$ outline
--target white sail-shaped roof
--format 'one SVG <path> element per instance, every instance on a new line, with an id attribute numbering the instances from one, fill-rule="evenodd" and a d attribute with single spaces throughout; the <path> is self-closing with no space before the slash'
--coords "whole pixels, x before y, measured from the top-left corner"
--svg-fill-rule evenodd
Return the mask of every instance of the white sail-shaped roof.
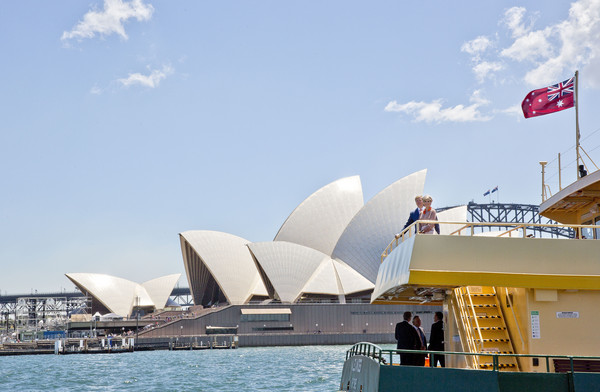
<path id="1" fill-rule="evenodd" d="M 147 292 L 156 308 L 157 309 L 163 309 L 167 303 L 171 294 L 181 275 L 180 273 L 177 273 L 150 280 L 141 284 L 141 285 Z"/>
<path id="2" fill-rule="evenodd" d="M 323 253 L 330 256 L 340 236 L 352 218 L 362 207 L 364 203 L 361 184 L 359 176 L 352 176 L 335 181 L 321 188 L 303 201 L 290 215 L 281 227 L 274 240 L 291 242 L 318 250 Z"/>
<path id="3" fill-rule="evenodd" d="M 337 276 L 333 262 L 335 261 L 326 256 L 311 277 L 308 280 L 302 289 L 300 293 L 310 293 L 332 295 L 338 295 L 343 294 L 343 290 Z"/>
<path id="4" fill-rule="evenodd" d="M 275 242 L 264 242 L 247 244 L 261 268 L 265 273 L 279 298 L 283 302 L 294 302 L 302 293 L 303 288 L 316 271 L 323 261 L 330 259 L 327 255 L 311 248 L 288 242 L 279 241 Z"/>
<path id="5" fill-rule="evenodd" d="M 146 282 L 142 285 L 125 279 L 104 274 L 86 273 L 69 273 L 65 275 L 83 292 L 92 296 L 106 307 L 110 311 L 121 316 L 125 317 L 131 314 L 134 306 L 145 307 L 163 308 L 176 283 L 179 278 L 180 274 L 169 275 Z M 160 302 L 154 302 L 155 299 Z"/>
<path id="6" fill-rule="evenodd" d="M 189 283 L 195 302 L 200 293 L 198 292 L 207 289 L 202 283 L 208 280 L 207 273 L 215 280 L 230 304 L 242 304 L 246 302 L 254 295 L 267 295 L 267 291 L 261 280 L 259 273 L 246 245 L 249 241 L 231 234 L 214 231 L 187 231 L 180 234 L 181 238 L 183 256 Z M 186 243 L 190 246 L 193 253 L 189 252 Z"/>
<path id="7" fill-rule="evenodd" d="M 332 259 L 327 255 L 314 249 L 292 243 L 279 241 L 273 242 L 252 243 L 247 245 L 269 280 L 268 285 L 272 285 L 276 294 L 282 302 L 294 302 L 304 293 L 331 295 L 343 295 L 373 289 L 374 285 L 342 262 Z"/>
<path id="8" fill-rule="evenodd" d="M 374 284 L 369 281 L 344 263 L 338 260 L 328 258 L 323 260 L 319 267 L 308 281 L 302 290 L 302 293 L 326 294 L 333 295 L 346 295 L 369 290 L 374 289 Z"/>
<path id="9" fill-rule="evenodd" d="M 452 222 L 467 222 L 467 205 L 456 207 L 437 213 L 437 217 L 439 221 Z M 448 235 L 459 229 L 465 225 L 459 224 L 440 224 L 440 235 Z"/>
<path id="10" fill-rule="evenodd" d="M 108 309 L 112 312 L 125 317 L 129 315 L 133 306 L 133 300 L 137 293 L 137 283 L 124 279 L 104 274 L 86 273 L 69 273 L 65 275 L 82 291 L 94 297 Z M 145 306 L 152 301 L 147 295 L 143 300 Z"/>
<path id="11" fill-rule="evenodd" d="M 370 290 L 374 288 L 374 284 L 361 275 L 346 264 L 338 260 L 334 260 L 334 266 L 339 280 L 342 287 L 343 294 L 351 294 L 363 291 Z"/>
<path id="12" fill-rule="evenodd" d="M 414 199 L 415 195 L 421 195 L 423 191 L 426 173 L 426 169 L 402 178 L 386 188 L 375 196 L 355 215 L 342 234 L 333 252 L 332 256 L 343 261 L 363 276 L 373 283 L 376 281 L 381 255 L 391 240 L 401 230 L 408 219 L 409 213 L 415 209 Z"/>

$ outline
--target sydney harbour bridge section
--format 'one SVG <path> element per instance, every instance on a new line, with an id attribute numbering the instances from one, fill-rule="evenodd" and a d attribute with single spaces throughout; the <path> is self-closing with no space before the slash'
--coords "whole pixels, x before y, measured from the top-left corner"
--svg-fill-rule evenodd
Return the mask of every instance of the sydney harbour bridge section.
<path id="1" fill-rule="evenodd" d="M 75 314 L 89 314 L 91 307 L 91 297 L 79 291 L 51 293 L 42 294 L 38 293 L 14 295 L 0 295 L 0 332 L 22 328 L 49 329 L 65 324 L 69 317 Z M 507 223 L 506 230 L 511 229 L 513 224 L 548 224 L 548 227 L 538 226 L 527 228 L 527 232 L 536 237 L 575 238 L 574 230 L 550 226 L 556 223 L 539 215 L 539 207 L 534 205 L 503 203 L 479 204 L 471 202 L 467 205 L 467 221 L 474 222 Z M 191 293 L 188 288 L 182 288 L 176 287 L 169 298 L 184 308 L 184 309 L 193 305 Z M 481 232 L 503 229 L 503 226 L 492 225 L 488 226 L 478 226 L 477 230 Z M 437 209 L 441 211 L 452 208 L 455 206 Z"/>
<path id="2" fill-rule="evenodd" d="M 507 223 L 506 227 L 496 225 L 484 226 L 478 226 L 477 229 L 481 232 L 505 229 L 508 230 L 513 228 L 515 224 L 525 224 L 530 223 L 537 226 L 527 227 L 527 232 L 536 237 L 569 238 L 575 238 L 574 230 L 560 227 L 545 226 L 539 226 L 540 224 L 555 225 L 558 223 L 539 215 L 539 206 L 526 204 L 502 203 L 478 204 L 471 201 L 467 206 L 467 221 L 472 222 Z M 456 206 L 435 209 L 439 212 L 448 209 L 456 207 Z"/>

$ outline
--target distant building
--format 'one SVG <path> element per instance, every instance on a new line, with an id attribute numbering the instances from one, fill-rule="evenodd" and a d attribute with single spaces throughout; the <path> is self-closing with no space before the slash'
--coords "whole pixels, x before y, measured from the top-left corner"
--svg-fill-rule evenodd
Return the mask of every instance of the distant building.
<path id="1" fill-rule="evenodd" d="M 181 274 L 174 274 L 161 277 L 139 284 L 125 279 L 104 274 L 86 273 L 69 273 L 65 274 L 78 288 L 81 292 L 92 297 L 92 313 L 98 312 L 102 314 L 111 313 L 124 317 L 128 317 L 133 313 L 138 313 L 144 314 L 165 308 L 169 302 L 169 297 Z"/>

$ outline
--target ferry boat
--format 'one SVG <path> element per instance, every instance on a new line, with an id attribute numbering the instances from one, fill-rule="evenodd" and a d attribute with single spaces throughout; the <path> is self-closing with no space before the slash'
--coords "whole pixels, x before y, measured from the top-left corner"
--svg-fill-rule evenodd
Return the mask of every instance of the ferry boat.
<path id="1" fill-rule="evenodd" d="M 443 306 L 445 352 L 424 351 L 386 350 L 367 342 L 355 344 L 346 354 L 340 386 L 340 391 L 385 392 L 416 389 L 427 391 L 557 391 L 600 391 L 600 334 L 595 329 L 600 323 L 600 171 L 589 174 L 581 167 L 576 181 L 547 199 L 543 179 L 545 161 L 542 165 L 542 201 L 539 214 L 561 223 L 556 225 L 458 222 L 435 222 L 441 225 L 456 225 L 451 235 L 422 235 L 413 227 L 433 222 L 418 221 L 395 238 L 383 254 L 371 302 L 375 304 L 430 304 Z M 400 362 L 400 351 L 426 353 L 435 361 L 435 354 L 445 356 L 446 367 L 403 366 Z M 532 227 L 553 228 L 571 229 L 572 238 L 555 238 L 533 235 Z M 477 235 L 479 225 L 501 226 L 505 229 Z"/>

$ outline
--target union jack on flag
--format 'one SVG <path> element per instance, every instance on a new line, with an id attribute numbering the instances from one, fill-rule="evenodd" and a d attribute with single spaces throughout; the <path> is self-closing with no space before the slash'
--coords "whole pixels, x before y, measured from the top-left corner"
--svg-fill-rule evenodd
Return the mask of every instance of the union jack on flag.
<path id="1" fill-rule="evenodd" d="M 528 93 L 521 105 L 525 118 L 535 117 L 563 110 L 569 108 L 574 107 L 575 103 L 575 76 L 571 78 L 559 83 L 534 90 Z"/>
<path id="2" fill-rule="evenodd" d="M 548 87 L 548 101 L 551 101 L 559 97 L 574 93 L 574 77 L 557 84 Z"/>

